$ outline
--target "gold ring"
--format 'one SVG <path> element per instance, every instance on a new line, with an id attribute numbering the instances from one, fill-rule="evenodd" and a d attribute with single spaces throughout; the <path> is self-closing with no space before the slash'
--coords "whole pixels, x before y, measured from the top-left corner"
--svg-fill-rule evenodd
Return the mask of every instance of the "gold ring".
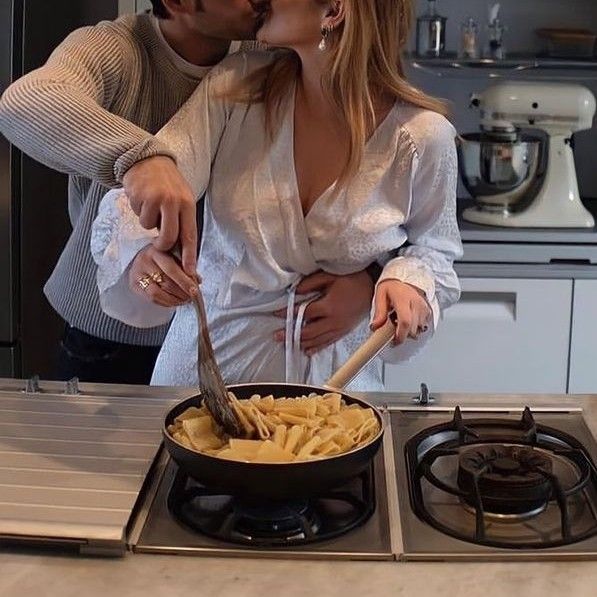
<path id="1" fill-rule="evenodd" d="M 163 276 L 161 271 L 158 270 L 150 274 L 149 273 L 149 278 L 159 286 L 164 282 Z"/>
<path id="2" fill-rule="evenodd" d="M 138 284 L 141 288 L 141 289 L 145 291 L 151 283 L 153 281 L 151 277 L 152 276 L 145 275 L 138 280 Z"/>

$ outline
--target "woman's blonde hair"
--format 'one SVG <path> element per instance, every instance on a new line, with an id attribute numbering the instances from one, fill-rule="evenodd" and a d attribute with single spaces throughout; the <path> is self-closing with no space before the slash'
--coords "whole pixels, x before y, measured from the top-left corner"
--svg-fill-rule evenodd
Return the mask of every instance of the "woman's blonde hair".
<path id="1" fill-rule="evenodd" d="M 402 61 L 402 53 L 407 43 L 413 19 L 412 0 L 344 0 L 345 16 L 343 23 L 329 35 L 326 41 L 329 66 L 322 81 L 323 88 L 337 107 L 350 132 L 349 156 L 339 178 L 337 188 L 348 182 L 357 172 L 367 140 L 376 125 L 375 104 L 378 99 L 387 97 L 446 115 L 447 109 L 443 102 L 422 92 L 406 81 Z M 265 103 L 266 127 L 272 136 L 277 127 L 280 108 L 290 88 L 300 72 L 300 60 L 294 52 L 286 51 L 266 67 L 255 72 L 242 82 L 242 89 L 232 92 L 237 100 L 252 102 Z M 312 0 L 324 4 L 330 0 Z"/>

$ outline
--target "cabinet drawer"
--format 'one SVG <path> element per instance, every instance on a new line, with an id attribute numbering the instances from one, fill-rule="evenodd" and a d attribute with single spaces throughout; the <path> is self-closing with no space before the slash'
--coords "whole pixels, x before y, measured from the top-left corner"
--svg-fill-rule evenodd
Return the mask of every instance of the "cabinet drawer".
<path id="1" fill-rule="evenodd" d="M 424 350 L 409 362 L 397 365 L 387 364 L 385 368 L 385 385 L 387 391 L 416 392 L 422 380 L 427 382 L 433 391 L 454 392 L 526 393 L 541 392 L 566 393 L 567 386 L 572 290 L 572 280 L 545 280 L 465 278 L 461 282 L 463 291 L 461 301 L 446 311 L 443 316 L 435 336 Z"/>

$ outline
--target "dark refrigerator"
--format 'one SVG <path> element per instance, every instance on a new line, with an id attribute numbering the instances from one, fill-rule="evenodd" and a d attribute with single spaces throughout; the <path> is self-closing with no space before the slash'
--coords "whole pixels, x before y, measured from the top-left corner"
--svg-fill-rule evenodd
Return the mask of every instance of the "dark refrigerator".
<path id="1" fill-rule="evenodd" d="M 0 377 L 19 377 L 37 374 L 43 377 L 51 377 L 54 355 L 64 324 L 50 307 L 43 294 L 43 287 L 71 230 L 67 215 L 67 177 L 37 163 L 21 153 L 0 134 Z M 118 0 L 67 0 L 52 2 L 45 0 L 0 0 L 0 94 L 15 79 L 44 63 L 54 47 L 71 31 L 81 26 L 93 24 L 101 20 L 116 18 L 118 11 Z"/>

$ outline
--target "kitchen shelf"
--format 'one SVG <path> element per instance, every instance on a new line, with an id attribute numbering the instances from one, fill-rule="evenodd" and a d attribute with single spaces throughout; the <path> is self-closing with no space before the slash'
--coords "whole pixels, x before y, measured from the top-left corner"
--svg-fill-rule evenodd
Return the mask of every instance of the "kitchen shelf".
<path id="1" fill-rule="evenodd" d="M 555 58 L 525 54 L 512 54 L 503 60 L 496 60 L 487 58 L 471 59 L 458 58 L 455 54 L 438 57 L 420 57 L 409 53 L 405 59 L 413 68 L 424 71 L 437 76 L 479 76 L 492 78 L 509 77 L 520 75 L 537 77 L 546 76 L 553 78 L 597 79 L 597 57 L 586 59 L 571 59 Z"/>

